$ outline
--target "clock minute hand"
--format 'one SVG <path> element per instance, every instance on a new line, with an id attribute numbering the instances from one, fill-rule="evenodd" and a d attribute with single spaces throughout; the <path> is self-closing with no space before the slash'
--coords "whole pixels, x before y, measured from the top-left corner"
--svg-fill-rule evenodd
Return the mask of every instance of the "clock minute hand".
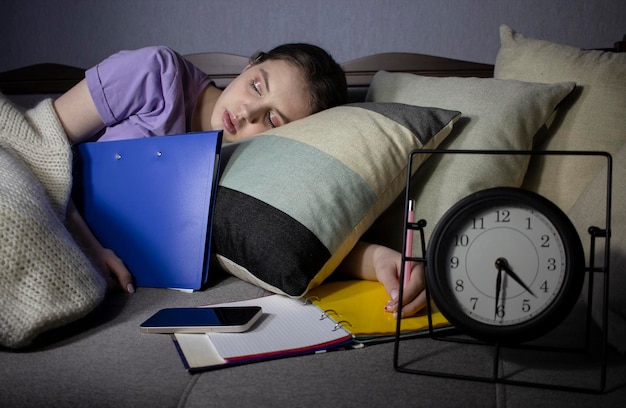
<path id="1" fill-rule="evenodd" d="M 519 276 L 510 269 L 507 262 L 504 258 L 498 258 L 500 259 L 496 260 L 496 265 L 497 265 L 509 275 L 528 292 L 535 297 L 537 297 L 532 291 L 519 277 Z"/>
<path id="2" fill-rule="evenodd" d="M 497 320 L 498 316 L 498 306 L 500 295 L 502 279 L 502 268 L 498 266 L 498 272 L 496 282 L 495 306 L 494 319 L 495 320 Z"/>

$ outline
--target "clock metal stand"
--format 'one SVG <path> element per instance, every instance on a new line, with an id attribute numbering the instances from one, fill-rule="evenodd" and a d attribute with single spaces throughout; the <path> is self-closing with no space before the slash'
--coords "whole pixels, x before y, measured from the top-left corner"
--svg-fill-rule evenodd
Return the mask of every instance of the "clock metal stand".
<path id="1" fill-rule="evenodd" d="M 401 319 L 397 319 L 393 360 L 394 368 L 399 372 L 445 378 L 589 393 L 601 393 L 605 391 L 607 379 L 609 274 L 612 157 L 608 153 L 593 151 L 552 151 L 458 150 L 423 149 L 411 152 L 408 159 L 404 222 L 403 249 L 407 246 L 407 233 L 417 233 L 421 247 L 421 256 L 411 256 L 403 252 L 400 282 L 404 281 L 406 261 L 425 262 L 425 268 L 429 267 L 428 263 L 424 230 L 427 226 L 427 220 L 419 219 L 419 213 L 414 214 L 418 222 L 408 222 L 408 213 L 413 159 L 415 155 L 422 154 L 432 155 L 447 154 L 551 156 L 556 155 L 579 156 L 594 156 L 606 159 L 606 201 L 603 227 L 589 226 L 589 263 L 584 270 L 588 281 L 586 305 L 580 314 L 585 316 L 574 324 L 582 335 L 577 337 L 579 344 L 542 343 L 542 339 L 550 338 L 552 331 L 538 340 L 517 344 L 481 340 L 468 335 L 451 325 L 437 326 L 433 325 L 433 314 L 437 311 L 431 297 L 428 280 L 426 278 L 426 312 L 428 320 L 428 329 L 419 340 L 408 340 L 401 335 Z M 540 370 L 566 368 L 558 373 L 567 375 L 567 367 L 580 367 L 579 363 L 592 368 L 585 372 L 585 385 L 580 384 L 580 378 L 565 378 L 563 382 L 550 382 L 533 379 L 533 369 L 535 375 Z M 441 357 L 453 347 L 464 349 L 462 355 L 468 356 L 468 365 L 480 366 L 481 373 L 471 372 L 461 369 L 458 359 L 459 353 L 455 353 L 455 359 L 448 370 L 442 369 Z M 433 364 L 432 351 L 400 361 L 401 356 L 407 356 L 402 353 L 416 341 L 430 341 L 429 346 L 439 348 L 436 360 Z M 600 295 L 601 318 L 596 329 L 592 319 L 594 277 L 599 273 L 604 277 Z M 597 240 L 604 240 L 604 256 L 600 266 L 596 266 L 595 252 Z M 589 378 L 595 378 L 598 384 L 590 385 Z M 402 284 L 398 295 L 402 300 L 403 290 Z M 400 300 L 398 315 L 402 313 L 402 304 Z M 509 366 L 508 374 L 504 372 L 507 362 Z"/>

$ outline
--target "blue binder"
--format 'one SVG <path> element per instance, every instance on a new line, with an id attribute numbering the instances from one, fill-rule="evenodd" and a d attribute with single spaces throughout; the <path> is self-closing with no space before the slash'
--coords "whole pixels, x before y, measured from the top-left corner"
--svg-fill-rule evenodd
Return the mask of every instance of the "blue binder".
<path id="1" fill-rule="evenodd" d="M 159 287 L 198 290 L 207 280 L 210 258 L 211 228 L 218 177 L 222 138 L 222 131 L 210 131 L 171 136 L 163 136 L 115 141 L 84 143 L 78 146 L 79 159 L 77 166 L 80 173 L 75 179 L 78 195 L 76 201 L 93 233 L 105 247 L 112 249 L 125 263 L 134 277 L 136 286 Z"/>

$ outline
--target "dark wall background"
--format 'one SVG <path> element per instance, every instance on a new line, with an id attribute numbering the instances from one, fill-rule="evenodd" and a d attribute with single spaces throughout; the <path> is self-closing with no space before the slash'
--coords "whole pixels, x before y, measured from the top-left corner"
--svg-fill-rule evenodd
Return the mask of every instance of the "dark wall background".
<path id="1" fill-rule="evenodd" d="M 183 54 L 210 51 L 228 52 L 247 56 L 259 50 L 265 50 L 284 42 L 302 41 L 315 43 L 328 49 L 340 63 L 377 52 L 397 51 L 415 52 L 493 64 L 499 46 L 498 27 L 504 22 L 525 35 L 586 48 L 608 47 L 626 35 L 626 8 L 623 0 L 313 0 L 9 0 L 3 0 L 0 7 L 0 71 L 40 62 L 56 62 L 88 68 L 115 51 L 157 44 L 169 45 Z"/>

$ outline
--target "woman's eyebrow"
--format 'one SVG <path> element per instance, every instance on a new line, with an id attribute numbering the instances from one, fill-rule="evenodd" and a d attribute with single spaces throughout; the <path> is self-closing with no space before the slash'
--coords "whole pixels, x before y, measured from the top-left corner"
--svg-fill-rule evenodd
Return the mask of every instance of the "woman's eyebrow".
<path id="1" fill-rule="evenodd" d="M 269 76 L 268 72 L 264 69 L 260 67 L 260 73 L 265 85 L 266 92 L 270 93 L 270 85 Z M 281 111 L 276 108 L 274 110 L 276 114 L 280 117 L 284 124 L 291 122 Z"/>
<path id="2" fill-rule="evenodd" d="M 265 84 L 265 87 L 267 91 L 270 91 L 269 82 L 269 77 L 268 73 L 265 69 L 261 68 L 260 69 L 261 75 Z"/>

